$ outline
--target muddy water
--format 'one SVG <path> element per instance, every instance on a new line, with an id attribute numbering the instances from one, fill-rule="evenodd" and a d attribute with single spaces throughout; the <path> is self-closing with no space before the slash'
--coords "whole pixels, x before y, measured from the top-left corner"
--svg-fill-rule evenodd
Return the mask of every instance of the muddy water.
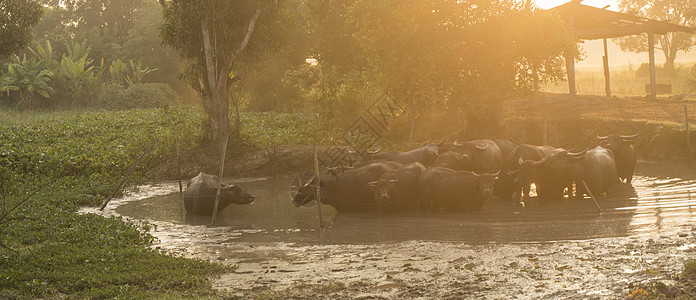
<path id="1" fill-rule="evenodd" d="M 286 242 L 298 244 L 357 244 L 412 241 L 458 241 L 470 243 L 508 243 L 590 239 L 594 238 L 628 236 L 659 231 L 679 226 L 692 221 L 696 218 L 696 180 L 664 177 L 653 166 L 646 165 L 643 169 L 654 174 L 638 174 L 630 185 L 617 186 L 604 197 L 597 199 L 603 213 L 599 213 L 593 201 L 588 198 L 581 200 L 569 199 L 541 202 L 529 200 L 524 207 L 511 205 L 511 201 L 493 199 L 481 212 L 430 212 L 426 213 L 410 212 L 387 214 L 376 212 L 338 214 L 329 206 L 321 206 L 326 228 L 323 237 L 318 233 L 319 220 L 317 206 L 295 208 L 290 199 L 291 177 L 257 179 L 225 180 L 226 183 L 234 183 L 255 195 L 258 200 L 252 205 L 226 207 L 217 217 L 216 224 L 237 233 L 241 242 Z M 207 225 L 211 223 L 211 217 L 191 215 L 183 212 L 178 191 L 170 194 L 129 202 L 118 207 L 116 213 L 134 218 L 169 222 L 174 224 Z"/>
<path id="2" fill-rule="evenodd" d="M 606 197 L 598 199 L 603 213 L 598 213 L 592 200 L 560 200 L 541 203 L 530 201 L 523 207 L 514 207 L 508 201 L 492 200 L 481 212 L 380 214 L 376 213 L 338 214 L 328 206 L 322 207 L 326 226 L 323 236 L 318 232 L 317 206 L 295 208 L 289 200 L 291 178 L 225 180 L 239 185 L 258 196 L 255 205 L 228 207 L 219 214 L 216 227 L 209 227 L 210 218 L 186 215 L 181 206 L 176 183 L 162 183 L 145 186 L 121 199 L 113 200 L 102 214 L 123 216 L 154 223 L 157 229 L 151 233 L 161 241 L 155 247 L 174 253 L 238 266 L 237 270 L 216 280 L 214 286 L 233 297 L 251 298 L 267 289 L 287 293 L 288 297 L 311 298 L 313 294 L 295 294 L 302 285 L 338 282 L 344 285 L 344 289 L 321 291 L 326 298 L 491 298 L 496 299 L 625 298 L 630 284 L 657 280 L 670 283 L 671 276 L 681 270 L 684 260 L 696 256 L 696 173 L 687 168 L 640 164 L 632 185 L 616 186 Z M 83 209 L 87 212 L 98 212 L 94 209 Z"/>

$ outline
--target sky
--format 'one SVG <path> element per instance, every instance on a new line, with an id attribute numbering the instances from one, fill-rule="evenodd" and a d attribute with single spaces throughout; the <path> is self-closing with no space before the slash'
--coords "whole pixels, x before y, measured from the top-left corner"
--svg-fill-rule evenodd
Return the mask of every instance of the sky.
<path id="1" fill-rule="evenodd" d="M 648 63 L 648 53 L 639 53 L 623 52 L 620 48 L 609 39 L 608 47 L 609 67 L 616 67 L 628 65 L 632 65 L 636 67 L 642 63 Z M 593 40 L 591 41 L 586 41 L 581 45 L 582 50 L 585 54 L 585 59 L 576 63 L 576 68 L 602 68 L 603 44 L 602 40 Z M 585 0 L 581 4 L 597 7 L 602 7 L 609 5 L 608 10 L 618 11 L 617 0 Z M 688 52 L 679 52 L 677 55 L 676 63 L 692 63 L 696 62 L 696 51 L 693 50 Z M 538 7 L 548 9 L 568 2 L 571 0 L 534 0 Z M 661 50 L 656 50 L 655 53 L 656 64 L 663 64 L 665 60 Z"/>

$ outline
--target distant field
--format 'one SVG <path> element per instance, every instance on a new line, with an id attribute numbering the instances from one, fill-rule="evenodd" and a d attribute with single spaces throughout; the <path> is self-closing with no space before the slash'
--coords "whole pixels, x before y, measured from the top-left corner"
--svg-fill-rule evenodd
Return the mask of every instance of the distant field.
<path id="1" fill-rule="evenodd" d="M 649 73 L 646 65 L 629 65 L 610 68 L 610 76 L 612 96 L 645 96 L 645 85 L 650 83 Z M 670 84 L 672 88 L 672 94 L 677 95 L 696 93 L 696 88 L 695 84 L 696 76 L 691 71 L 693 64 L 687 65 L 678 65 L 676 73 L 670 76 L 666 74 L 660 69 L 656 70 L 657 83 L 662 84 Z M 581 69 L 576 69 L 576 86 L 578 94 L 583 95 L 605 95 L 605 82 L 603 68 L 583 68 Z M 559 82 L 547 84 L 541 88 L 541 91 L 552 93 L 568 93 L 568 85 L 567 81 L 559 81 Z"/>

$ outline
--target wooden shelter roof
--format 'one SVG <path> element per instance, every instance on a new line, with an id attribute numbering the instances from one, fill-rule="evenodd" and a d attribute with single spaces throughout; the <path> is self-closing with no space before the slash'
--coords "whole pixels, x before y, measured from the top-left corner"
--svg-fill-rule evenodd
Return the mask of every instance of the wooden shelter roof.
<path id="1" fill-rule="evenodd" d="M 675 24 L 663 21 L 659 21 L 641 17 L 630 14 L 612 11 L 596 7 L 581 4 L 582 0 L 573 0 L 569 2 L 551 9 L 558 11 L 560 15 L 569 25 L 579 39 L 588 40 L 610 38 L 614 38 L 645 33 L 664 34 L 668 32 L 680 32 L 694 33 L 695 29 L 690 27 Z"/>

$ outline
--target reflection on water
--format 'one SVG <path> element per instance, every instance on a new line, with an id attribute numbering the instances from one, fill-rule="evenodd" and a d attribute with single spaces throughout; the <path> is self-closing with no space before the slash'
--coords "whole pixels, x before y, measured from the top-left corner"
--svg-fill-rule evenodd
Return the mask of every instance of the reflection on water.
<path id="1" fill-rule="evenodd" d="M 639 175 L 634 178 L 632 185 L 618 185 L 607 196 L 597 199 L 604 213 L 598 213 L 591 199 L 577 200 L 565 199 L 540 203 L 532 200 L 525 207 L 513 206 L 506 200 L 492 200 L 480 212 L 430 213 L 407 212 L 391 214 L 375 212 L 339 214 L 329 206 L 322 206 L 326 227 L 322 241 L 318 233 L 319 220 L 317 206 L 296 208 L 290 201 L 289 186 L 293 178 L 288 177 L 252 180 L 229 180 L 225 182 L 237 184 L 257 197 L 254 205 L 230 206 L 221 211 L 215 223 L 239 234 L 239 241 L 258 242 L 286 242 L 302 244 L 328 243 L 333 244 L 356 244 L 394 242 L 410 240 L 433 241 L 462 241 L 470 243 L 497 243 L 547 241 L 625 236 L 657 232 L 664 229 L 679 227 L 696 219 L 696 181 L 664 177 L 656 172 L 650 172 L 659 175 Z M 184 213 L 178 193 L 174 193 L 126 203 L 116 209 L 117 213 L 134 218 L 170 222 L 176 224 L 209 225 L 212 219 L 208 216 L 197 216 Z"/>

